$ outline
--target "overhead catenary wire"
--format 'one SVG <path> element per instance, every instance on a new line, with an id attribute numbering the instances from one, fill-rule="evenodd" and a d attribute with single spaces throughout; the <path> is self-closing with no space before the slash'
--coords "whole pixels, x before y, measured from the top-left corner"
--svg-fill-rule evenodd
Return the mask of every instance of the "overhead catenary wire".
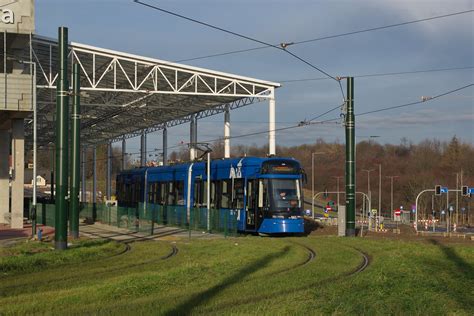
<path id="1" fill-rule="evenodd" d="M 135 3 L 154 9 L 173 16 L 193 22 L 216 30 L 220 31 L 264 45 L 267 47 L 271 47 L 287 53 L 298 60 L 302 62 L 321 73 L 334 80 L 339 82 L 339 80 L 322 69 L 309 62 L 286 49 L 287 45 L 292 45 L 292 43 L 276 45 L 248 36 L 232 31 L 192 18 L 158 7 L 159 6 L 149 4 L 138 0 L 134 0 Z"/>
<path id="2" fill-rule="evenodd" d="M 388 107 L 369 111 L 355 114 L 355 116 L 359 116 L 380 112 L 405 107 L 428 102 L 439 98 L 456 92 L 470 87 L 474 85 L 474 83 L 472 83 L 467 85 L 436 95 L 422 98 L 422 100 L 414 102 L 407 103 Z"/>
<path id="3" fill-rule="evenodd" d="M 398 27 L 427 21 L 455 16 L 474 12 L 474 10 L 466 10 L 442 15 L 433 16 L 421 19 L 414 20 L 381 26 L 364 29 L 348 32 L 331 35 L 310 39 L 292 42 L 291 45 L 298 45 L 313 42 L 331 39 L 348 36 L 364 33 Z M 265 49 L 271 47 L 266 45 L 267 46 L 263 46 L 246 49 L 237 50 L 214 54 L 178 60 L 176 62 L 194 61 L 195 60 L 205 59 L 223 56 L 253 51 Z"/>
<path id="4" fill-rule="evenodd" d="M 474 66 L 464 66 L 460 67 L 442 68 L 425 69 L 408 71 L 394 72 L 377 73 L 367 74 L 354 75 L 351 77 L 358 78 L 378 77 L 389 76 L 405 75 L 414 74 L 426 73 L 437 72 L 452 71 L 465 70 L 474 69 Z M 315 81 L 326 80 L 329 78 L 323 77 L 316 78 L 306 78 L 298 79 L 278 80 L 276 81 L 283 83 L 295 83 L 300 82 Z"/>

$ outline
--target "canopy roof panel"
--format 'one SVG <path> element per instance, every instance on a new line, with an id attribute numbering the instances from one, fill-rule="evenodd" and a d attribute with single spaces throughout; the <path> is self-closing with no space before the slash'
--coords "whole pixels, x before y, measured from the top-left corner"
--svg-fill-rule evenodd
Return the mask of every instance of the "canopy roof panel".
<path id="1" fill-rule="evenodd" d="M 273 97 L 273 91 L 281 84 L 256 79 L 139 56 L 77 43 L 70 43 L 69 48 L 68 62 L 71 75 L 73 63 L 78 63 L 81 70 L 81 140 L 83 145 L 94 145 L 136 136 L 143 130 L 150 132 L 184 123 L 190 121 L 192 115 L 202 118 L 224 112 L 227 107 L 234 109 Z M 32 57 L 37 66 L 37 71 L 38 145 L 45 146 L 54 141 L 54 118 L 56 99 L 57 65 L 57 42 L 52 39 L 36 36 L 32 39 Z M 30 124 L 26 134 L 32 134 Z"/>

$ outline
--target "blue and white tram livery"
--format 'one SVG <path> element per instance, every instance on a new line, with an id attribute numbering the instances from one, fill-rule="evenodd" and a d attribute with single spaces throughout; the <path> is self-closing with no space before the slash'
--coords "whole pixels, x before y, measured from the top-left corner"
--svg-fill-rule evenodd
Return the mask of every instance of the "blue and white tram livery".
<path id="1" fill-rule="evenodd" d="M 269 158 L 246 157 L 216 160 L 211 161 L 210 175 L 211 179 L 210 202 L 210 209 L 230 210 L 237 213 L 237 229 L 242 232 L 269 234 L 278 234 L 282 233 L 299 234 L 304 233 L 303 202 L 303 196 L 302 183 L 305 179 L 305 174 L 299 162 L 292 158 Z M 183 206 L 187 208 L 207 208 L 207 163 L 203 161 L 178 164 L 169 166 L 145 167 L 125 171 L 117 175 L 117 190 L 116 194 L 119 206 L 135 206 L 139 203 L 152 203 L 167 206 Z"/>

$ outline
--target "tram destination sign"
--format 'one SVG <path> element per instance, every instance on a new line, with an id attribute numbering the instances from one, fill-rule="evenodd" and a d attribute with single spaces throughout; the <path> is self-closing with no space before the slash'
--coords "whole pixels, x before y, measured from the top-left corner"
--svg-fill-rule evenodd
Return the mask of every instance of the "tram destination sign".
<path id="1" fill-rule="evenodd" d="M 289 160 L 271 160 L 263 163 L 262 168 L 262 173 L 265 174 L 295 174 L 299 173 L 299 165 L 297 162 Z"/>

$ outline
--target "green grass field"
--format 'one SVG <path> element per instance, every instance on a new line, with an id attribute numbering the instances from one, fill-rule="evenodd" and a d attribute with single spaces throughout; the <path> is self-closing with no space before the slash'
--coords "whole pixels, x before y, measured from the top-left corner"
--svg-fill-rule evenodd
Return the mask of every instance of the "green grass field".
<path id="1" fill-rule="evenodd" d="M 75 248 L 62 253 L 30 250 L 50 246 L 19 245 L 20 250 L 10 249 L 0 251 L 0 314 L 161 314 L 166 315 L 189 314 L 276 314 L 291 315 L 324 314 L 358 315 L 363 314 L 407 314 L 432 315 L 443 314 L 472 315 L 474 303 L 474 247 L 468 244 L 446 246 L 436 241 L 416 242 L 328 237 L 266 238 L 248 236 L 237 238 L 202 240 L 182 240 L 172 244 L 168 242 L 138 242 L 131 244 L 130 250 L 122 254 L 124 245 L 111 242 L 84 242 Z M 364 271 L 353 274 L 363 261 L 361 251 L 369 255 L 370 263 Z M 309 253 L 306 247 L 316 251 L 316 258 L 307 263 Z M 174 244 L 178 250 L 177 255 L 164 259 L 171 251 Z"/>

